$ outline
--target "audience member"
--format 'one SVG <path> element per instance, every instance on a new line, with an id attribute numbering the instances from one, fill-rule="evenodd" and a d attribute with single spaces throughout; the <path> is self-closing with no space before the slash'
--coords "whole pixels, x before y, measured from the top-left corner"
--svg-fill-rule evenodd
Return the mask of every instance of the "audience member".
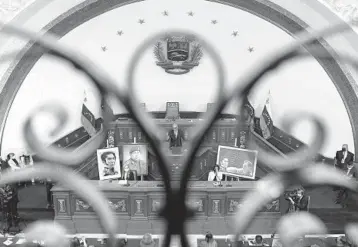
<path id="1" fill-rule="evenodd" d="M 268 244 L 263 241 L 263 237 L 261 235 L 257 235 L 256 234 L 255 239 L 253 242 L 252 240 L 250 244 L 256 246 L 269 246 Z"/>
<path id="2" fill-rule="evenodd" d="M 343 208 L 346 208 L 347 206 L 348 201 L 349 197 L 349 191 L 345 188 L 340 188 L 337 194 L 337 195 L 335 203 L 337 204 L 341 204 Z M 353 163 L 352 164 L 348 164 L 347 166 L 343 171 L 349 178 L 353 179 L 357 179 L 358 175 L 357 169 Z"/>
<path id="3" fill-rule="evenodd" d="M 52 209 L 53 207 L 53 199 L 51 190 L 53 186 L 53 184 L 51 180 L 52 179 L 47 179 L 45 183 L 46 183 L 46 187 L 47 203 L 47 209 Z"/>
<path id="4" fill-rule="evenodd" d="M 342 150 L 337 151 L 336 154 L 334 161 L 334 164 L 336 168 L 344 170 L 348 165 L 352 165 L 354 160 L 354 154 L 349 151 L 348 148 L 348 146 L 349 145 L 345 144 L 342 146 Z"/>
<path id="5" fill-rule="evenodd" d="M 294 206 L 294 210 L 297 211 L 308 211 L 308 196 L 304 195 L 304 189 L 302 188 L 298 188 L 296 192 L 296 196 L 293 198 L 290 196 L 287 198 L 289 201 L 291 205 L 289 206 Z"/>
<path id="6" fill-rule="evenodd" d="M 351 244 L 350 244 L 345 236 L 340 236 L 336 238 L 336 246 L 339 247 L 351 247 Z"/>
<path id="7" fill-rule="evenodd" d="M 70 247 L 81 247 L 81 243 L 79 238 L 75 237 L 70 241 Z"/>
<path id="8" fill-rule="evenodd" d="M 201 246 L 202 247 L 216 247 L 218 246 L 216 240 L 214 238 L 212 233 L 211 232 L 207 232 L 206 236 L 205 237 L 205 241 L 202 241 Z"/>
<path id="9" fill-rule="evenodd" d="M 338 169 L 344 170 L 348 165 L 348 164 L 352 165 L 354 160 L 354 154 L 349 151 L 348 149 L 348 145 L 346 144 L 344 144 L 341 150 L 337 151 L 334 160 L 334 167 Z M 335 186 L 335 187 L 332 189 L 336 191 L 341 189 L 340 188 Z"/>
<path id="10" fill-rule="evenodd" d="M 7 160 L 3 160 L 0 156 L 0 164 L 1 172 L 4 172 L 10 168 L 9 164 L 8 164 Z"/>
<path id="11" fill-rule="evenodd" d="M 156 245 L 155 241 L 153 239 L 151 234 L 148 233 L 144 234 L 144 235 L 141 241 L 140 242 L 140 247 L 155 247 Z"/>

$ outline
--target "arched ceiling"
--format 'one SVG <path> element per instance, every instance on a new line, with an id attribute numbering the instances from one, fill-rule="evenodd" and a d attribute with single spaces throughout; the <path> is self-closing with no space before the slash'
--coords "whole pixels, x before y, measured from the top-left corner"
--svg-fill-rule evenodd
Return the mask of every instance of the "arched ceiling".
<path id="1" fill-rule="evenodd" d="M 124 5 L 138 1 L 86 1 L 72 9 L 47 25 L 47 31 L 62 37 L 77 27 L 101 14 Z M 228 0 L 217 2 L 219 3 L 240 9 L 251 13 L 268 21 L 292 35 L 304 30 L 308 25 L 297 17 L 277 5 L 267 1 L 249 1 L 245 0 L 233 1 Z M 4 87 L 2 95 L 0 99 L 0 112 L 5 114 L 0 114 L 0 120 L 2 124 L 1 137 L 3 138 L 4 128 L 9 110 L 14 99 L 22 83 L 35 64 L 43 54 L 43 50 L 37 46 L 30 43 L 26 52 L 16 65 L 15 67 L 11 69 L 11 73 Z M 351 83 L 339 64 L 333 58 L 329 59 L 316 59 L 325 70 L 335 85 L 342 97 L 347 109 L 353 128 L 353 132 L 355 136 L 355 126 L 358 126 L 358 115 L 353 107 L 358 104 L 358 101 Z M 323 40 L 315 45 L 325 53 L 330 46 Z M 358 146 L 355 142 L 356 150 Z"/>

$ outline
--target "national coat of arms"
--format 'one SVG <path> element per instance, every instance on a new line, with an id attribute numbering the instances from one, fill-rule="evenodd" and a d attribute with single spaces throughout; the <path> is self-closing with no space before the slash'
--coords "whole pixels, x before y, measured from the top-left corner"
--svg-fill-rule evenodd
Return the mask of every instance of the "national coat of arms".
<path id="1" fill-rule="evenodd" d="M 194 67 L 199 65 L 199 62 L 203 55 L 202 48 L 200 44 L 194 37 L 186 36 L 167 36 L 155 44 L 154 51 L 154 55 L 157 60 L 156 64 L 164 69 L 168 73 L 178 75 L 187 73 Z"/>

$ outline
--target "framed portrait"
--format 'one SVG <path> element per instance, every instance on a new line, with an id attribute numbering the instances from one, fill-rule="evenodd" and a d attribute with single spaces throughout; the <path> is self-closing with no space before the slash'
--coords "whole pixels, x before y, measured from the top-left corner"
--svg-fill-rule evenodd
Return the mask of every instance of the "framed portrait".
<path id="1" fill-rule="evenodd" d="M 128 169 L 133 172 L 135 171 L 136 175 L 139 176 L 144 175 L 148 175 L 148 163 L 147 146 L 142 144 L 127 144 L 122 146 L 123 168 L 124 169 Z"/>
<path id="2" fill-rule="evenodd" d="M 258 152 L 255 150 L 242 149 L 234 147 L 222 146 L 218 146 L 218 152 L 216 164 L 220 166 L 220 171 L 227 173 L 228 175 L 245 178 L 251 179 L 255 179 Z"/>
<path id="3" fill-rule="evenodd" d="M 121 172 L 120 159 L 118 146 L 114 148 L 98 149 L 97 152 L 98 167 L 99 175 L 99 180 L 117 179 L 121 178 Z"/>

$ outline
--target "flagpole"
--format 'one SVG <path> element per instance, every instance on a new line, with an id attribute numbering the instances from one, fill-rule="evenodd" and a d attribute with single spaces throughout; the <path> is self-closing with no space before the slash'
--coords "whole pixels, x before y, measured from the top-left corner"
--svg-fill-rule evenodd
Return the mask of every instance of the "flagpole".
<path id="1" fill-rule="evenodd" d="M 86 90 L 84 90 L 84 97 L 83 101 L 86 102 L 87 100 Z"/>

